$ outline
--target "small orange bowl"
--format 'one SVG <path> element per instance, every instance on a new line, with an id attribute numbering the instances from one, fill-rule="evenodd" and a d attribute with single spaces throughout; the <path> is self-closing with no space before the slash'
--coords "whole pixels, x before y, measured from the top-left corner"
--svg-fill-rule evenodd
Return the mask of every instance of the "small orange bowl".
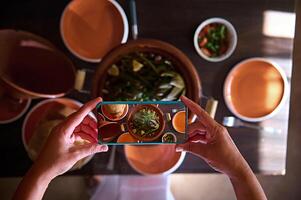
<path id="1" fill-rule="evenodd" d="M 118 143 L 136 143 L 139 141 L 130 134 L 128 133 L 124 133 L 118 137 L 117 142 Z"/>
<path id="2" fill-rule="evenodd" d="M 172 123 L 173 127 L 177 132 L 181 133 L 185 133 L 186 125 L 186 112 L 184 111 L 180 111 L 178 112 L 173 116 Z"/>

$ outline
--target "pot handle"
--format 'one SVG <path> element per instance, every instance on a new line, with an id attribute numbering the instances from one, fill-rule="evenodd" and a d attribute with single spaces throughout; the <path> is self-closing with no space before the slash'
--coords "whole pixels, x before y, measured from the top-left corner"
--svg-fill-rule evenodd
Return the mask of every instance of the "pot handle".
<path id="1" fill-rule="evenodd" d="M 217 111 L 218 101 L 212 98 L 209 98 L 207 101 L 205 108 L 205 110 L 214 120 L 216 112 Z"/>
<path id="2" fill-rule="evenodd" d="M 123 134 L 124 133 L 128 132 L 128 128 L 126 123 L 122 123 L 121 125 L 120 123 L 120 127 Z"/>
<path id="3" fill-rule="evenodd" d="M 213 97 L 209 97 L 203 96 L 202 100 L 204 100 L 205 99 L 206 101 L 205 106 L 205 110 L 214 120 L 215 116 L 217 110 L 218 104 L 218 100 L 214 99 Z M 204 101 L 202 101 L 199 103 L 202 104 L 200 103 Z"/>
<path id="4" fill-rule="evenodd" d="M 89 94 L 91 93 L 90 90 L 88 90 L 84 89 L 86 77 L 87 77 L 87 73 L 94 73 L 94 70 L 88 69 L 80 69 L 76 71 L 75 80 L 74 88 L 79 92 L 82 93 Z"/>

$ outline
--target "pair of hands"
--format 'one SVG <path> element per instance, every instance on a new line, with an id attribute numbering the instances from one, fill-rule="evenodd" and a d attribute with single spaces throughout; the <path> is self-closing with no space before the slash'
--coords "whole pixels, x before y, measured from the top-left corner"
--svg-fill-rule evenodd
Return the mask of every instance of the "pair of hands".
<path id="1" fill-rule="evenodd" d="M 197 115 L 198 119 L 197 121 L 189 125 L 189 140 L 186 144 L 177 145 L 176 151 L 188 151 L 202 158 L 215 169 L 230 176 L 237 176 L 244 160 L 233 142 L 226 129 L 211 118 L 200 106 L 183 96 L 181 99 L 191 112 Z M 101 98 L 97 98 L 87 103 L 76 112 L 71 115 L 63 122 L 54 128 L 47 141 L 35 164 L 40 168 L 50 172 L 53 178 L 54 177 L 64 173 L 70 169 L 77 161 L 87 156 L 100 152 L 106 152 L 109 148 L 105 145 L 100 145 L 96 143 L 92 143 L 83 145 L 75 145 L 74 143 L 77 138 L 86 134 L 84 130 L 90 130 L 94 128 L 93 125 L 82 123 L 89 112 L 91 112 L 102 99 Z"/>

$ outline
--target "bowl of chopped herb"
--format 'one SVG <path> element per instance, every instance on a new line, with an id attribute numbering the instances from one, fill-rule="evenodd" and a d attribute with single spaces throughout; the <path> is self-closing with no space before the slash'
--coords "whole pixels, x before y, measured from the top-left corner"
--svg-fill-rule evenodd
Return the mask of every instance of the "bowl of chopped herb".
<path id="1" fill-rule="evenodd" d="M 165 127 L 165 124 L 163 112 L 157 107 L 154 105 L 137 105 L 130 110 L 130 113 L 127 121 L 129 132 L 131 135 L 140 141 L 150 142 L 155 140 L 159 138 L 162 134 Z"/>
<path id="2" fill-rule="evenodd" d="M 177 142 L 177 139 L 175 134 L 171 132 L 166 132 L 162 137 L 162 143 L 173 143 Z"/>
<path id="3" fill-rule="evenodd" d="M 219 62 L 224 60 L 231 56 L 235 49 L 237 44 L 237 34 L 235 29 L 232 24 L 228 21 L 224 19 L 220 18 L 210 18 L 201 23 L 197 28 L 194 35 L 194 45 L 197 52 L 201 57 L 208 61 L 213 62 Z"/>

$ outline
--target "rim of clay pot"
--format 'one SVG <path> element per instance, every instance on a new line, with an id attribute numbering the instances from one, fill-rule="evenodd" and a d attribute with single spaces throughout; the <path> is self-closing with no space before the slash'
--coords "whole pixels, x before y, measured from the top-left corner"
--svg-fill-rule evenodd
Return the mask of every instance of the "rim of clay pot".
<path id="1" fill-rule="evenodd" d="M 176 70 L 182 74 L 186 87 L 186 96 L 190 98 L 195 102 L 199 103 L 201 98 L 202 93 L 201 88 L 201 82 L 197 71 L 195 67 L 188 57 L 180 50 L 174 46 L 168 43 L 159 40 L 151 39 L 138 39 L 130 41 L 125 44 L 121 44 L 113 49 L 103 58 L 101 63 L 97 67 L 93 78 L 91 95 L 94 97 L 102 96 L 101 90 L 104 86 L 106 77 L 107 75 L 107 71 L 111 66 L 113 64 L 123 57 L 122 56 L 132 52 L 138 51 L 143 52 L 152 52 L 161 54 L 167 57 L 172 60 L 175 64 Z M 189 119 L 192 120 L 192 116 L 190 113 Z"/>
<path id="2" fill-rule="evenodd" d="M 52 51 L 58 56 L 64 60 L 72 70 L 73 71 L 74 81 L 75 79 L 75 73 L 76 71 L 74 66 L 67 56 L 66 56 L 51 43 L 51 42 L 44 38 L 35 34 L 25 31 L 18 31 L 10 29 L 6 29 L 8 30 L 1 30 L 1 32 L 4 31 L 11 32 L 11 34 L 16 34 L 16 38 L 18 38 L 20 45 L 27 46 L 31 46 L 30 42 L 34 42 L 42 49 L 46 49 Z M 46 94 L 31 91 L 22 87 L 17 84 L 14 83 L 4 76 L 2 76 L 1 79 L 5 85 L 6 90 L 14 90 L 13 94 L 14 93 L 20 93 L 19 97 L 20 96 L 25 96 L 29 98 L 52 98 L 61 97 L 72 90 L 74 88 L 72 87 L 67 91 L 54 94 Z"/>

